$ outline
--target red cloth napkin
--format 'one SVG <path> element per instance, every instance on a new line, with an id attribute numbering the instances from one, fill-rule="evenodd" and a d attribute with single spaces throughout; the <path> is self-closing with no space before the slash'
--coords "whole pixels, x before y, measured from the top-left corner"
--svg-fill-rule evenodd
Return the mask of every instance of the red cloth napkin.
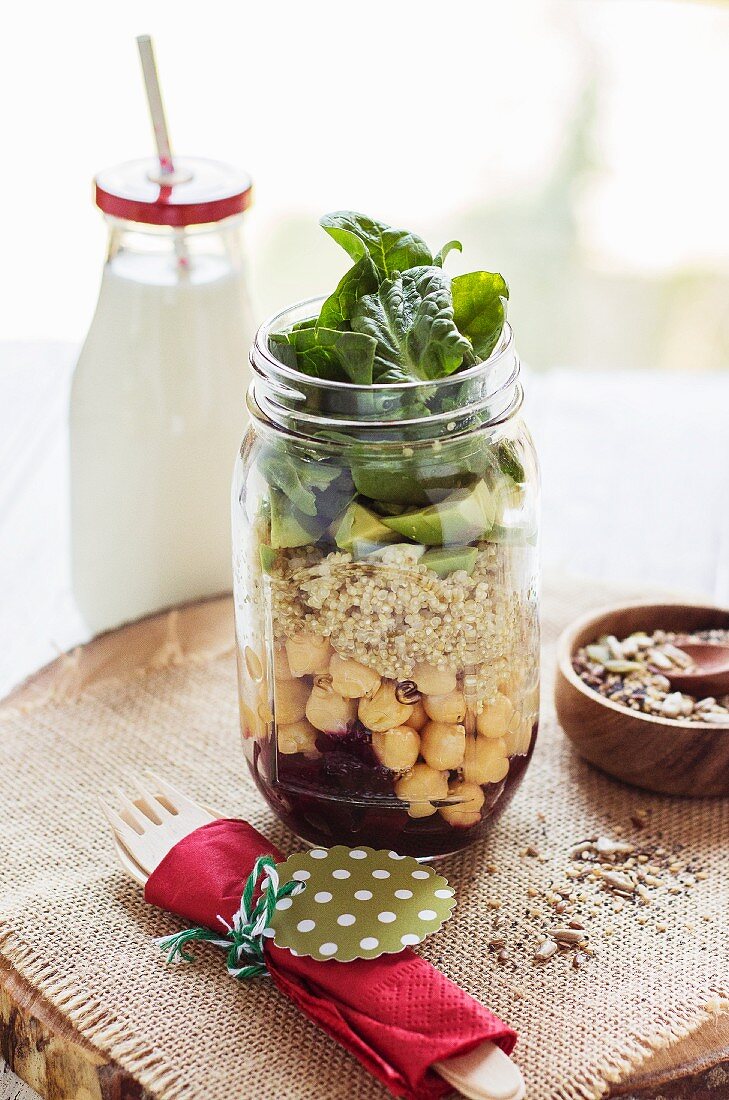
<path id="1" fill-rule="evenodd" d="M 372 960 L 357 960 L 345 963 L 298 957 L 266 940 L 265 958 L 273 982 L 309 1017 L 348 1050 L 395 1095 L 415 1100 L 435 1100 L 453 1090 L 430 1066 L 442 1059 L 468 1052 L 487 1039 L 493 1041 L 509 1054 L 516 1043 L 516 1033 L 422 958 L 408 949 Z M 280 863 L 284 857 L 259 833 L 244 821 L 222 819 L 202 827 L 178 842 L 150 877 L 145 890 L 146 901 L 196 924 L 222 931 L 219 916 L 229 923 L 239 907 L 244 885 L 259 855 L 270 854 Z"/>

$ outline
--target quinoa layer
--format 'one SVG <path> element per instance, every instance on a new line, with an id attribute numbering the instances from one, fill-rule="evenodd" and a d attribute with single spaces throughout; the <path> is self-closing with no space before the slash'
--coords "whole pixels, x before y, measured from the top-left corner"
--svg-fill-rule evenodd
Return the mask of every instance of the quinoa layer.
<path id="1" fill-rule="evenodd" d="M 525 661 L 529 647 L 524 648 L 525 623 L 532 619 L 521 593 L 521 577 L 513 575 L 515 548 L 485 542 L 478 544 L 478 556 L 471 574 L 458 570 L 443 578 L 411 558 L 407 547 L 391 547 L 379 562 L 353 560 L 351 555 L 339 551 L 326 553 L 314 545 L 281 552 L 270 578 L 274 631 L 278 641 L 307 630 L 328 638 L 336 651 L 374 669 L 382 677 L 398 679 L 408 678 L 416 664 L 423 663 L 476 675 L 479 700 L 488 703 L 494 699 L 499 685 Z"/>

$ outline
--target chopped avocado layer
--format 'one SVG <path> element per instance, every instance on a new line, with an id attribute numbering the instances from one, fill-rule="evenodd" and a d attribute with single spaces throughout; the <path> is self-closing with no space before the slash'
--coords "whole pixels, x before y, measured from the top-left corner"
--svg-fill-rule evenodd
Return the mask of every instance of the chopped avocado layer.
<path id="1" fill-rule="evenodd" d="M 343 550 L 352 554 L 355 558 L 359 558 L 385 545 L 398 541 L 397 533 L 389 529 L 374 512 L 354 500 L 349 504 L 341 518 L 334 523 L 332 533 L 338 547 Z"/>
<path id="2" fill-rule="evenodd" d="M 420 510 L 406 512 L 400 515 L 382 517 L 382 524 L 401 535 L 428 546 L 441 546 L 466 543 L 487 537 L 496 517 L 497 502 L 485 482 L 480 479 L 472 489 L 455 491 L 439 503 Z"/>
<path id="3" fill-rule="evenodd" d="M 287 497 L 278 490 L 271 488 L 270 497 L 271 547 L 275 549 L 296 547 L 310 544 L 317 541 L 321 533 L 321 528 L 316 519 L 305 515 L 293 506 Z"/>
<path id="4" fill-rule="evenodd" d="M 420 559 L 420 564 L 425 565 L 439 576 L 444 577 L 456 571 L 465 571 L 469 576 L 474 568 L 478 554 L 478 548 L 467 546 L 465 547 L 446 547 L 428 550 Z"/>

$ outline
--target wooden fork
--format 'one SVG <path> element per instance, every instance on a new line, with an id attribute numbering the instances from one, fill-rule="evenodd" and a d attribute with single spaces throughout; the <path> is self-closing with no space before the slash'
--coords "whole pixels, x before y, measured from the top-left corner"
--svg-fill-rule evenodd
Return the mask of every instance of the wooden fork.
<path id="1" fill-rule="evenodd" d="M 100 799 L 101 806 L 112 828 L 118 858 L 127 874 L 141 886 L 145 886 L 148 877 L 177 842 L 196 829 L 220 816 L 204 808 L 158 776 L 148 771 L 148 780 L 134 779 L 135 792 L 130 796 L 118 787 L 114 789 L 121 809 L 115 809 Z M 491 1042 L 485 1042 L 467 1055 L 453 1058 L 434 1064 L 433 1068 L 468 1100 L 522 1100 L 525 1094 L 524 1082 L 519 1069 L 501 1049 Z"/>
<path id="2" fill-rule="evenodd" d="M 118 854 L 126 854 L 122 861 L 127 871 L 142 884 L 172 848 L 187 835 L 220 816 L 204 808 L 167 782 L 150 772 L 146 774 L 154 785 L 154 791 L 139 777 L 134 779 L 135 793 L 130 797 L 119 786 L 114 790 L 121 808 L 117 810 L 100 799 L 100 803 L 114 834 Z M 136 869 L 130 870 L 129 859 Z"/>

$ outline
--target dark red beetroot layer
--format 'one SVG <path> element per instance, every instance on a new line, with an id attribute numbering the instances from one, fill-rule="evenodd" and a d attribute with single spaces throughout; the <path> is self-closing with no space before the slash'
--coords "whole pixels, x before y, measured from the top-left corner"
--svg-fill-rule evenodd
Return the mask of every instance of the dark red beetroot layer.
<path id="1" fill-rule="evenodd" d="M 278 781 L 272 782 L 273 764 L 268 746 L 254 745 L 254 760 L 248 762 L 257 786 L 272 809 L 294 833 L 307 842 L 327 847 L 338 843 L 368 846 L 420 857 L 448 854 L 465 848 L 479 838 L 507 806 L 522 779 L 534 748 L 538 724 L 534 724 L 528 754 L 511 758 L 509 772 L 502 782 L 483 786 L 485 801 L 480 822 L 468 829 L 451 826 L 437 813 L 426 818 L 412 819 L 393 793 L 393 774 L 376 762 L 366 732 L 354 727 L 346 737 L 332 737 L 323 734 L 316 740 L 321 756 L 312 761 L 300 754 L 278 754 Z"/>

